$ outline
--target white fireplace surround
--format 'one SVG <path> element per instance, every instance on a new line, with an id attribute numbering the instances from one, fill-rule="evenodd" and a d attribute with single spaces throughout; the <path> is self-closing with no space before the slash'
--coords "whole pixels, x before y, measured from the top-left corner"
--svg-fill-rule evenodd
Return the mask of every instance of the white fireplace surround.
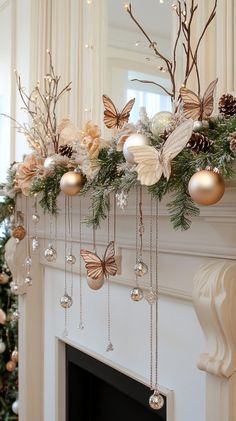
<path id="1" fill-rule="evenodd" d="M 202 209 L 201 216 L 195 219 L 191 230 L 183 233 L 173 231 L 164 204 L 160 208 L 160 311 L 159 334 L 159 379 L 162 392 L 168 396 L 168 421 L 234 421 L 235 405 L 233 400 L 235 361 L 234 308 L 236 264 L 232 259 L 235 254 L 235 234 L 232 229 L 235 224 L 235 187 L 232 182 L 228 187 L 223 200 L 216 206 Z M 149 305 L 144 301 L 137 303 L 130 301 L 129 292 L 134 284 L 133 267 L 135 260 L 135 196 L 132 192 L 127 210 L 117 214 L 117 244 L 121 260 L 121 274 L 113 278 L 111 286 L 112 332 L 113 352 L 107 353 L 107 285 L 97 292 L 89 289 L 84 276 L 83 283 L 83 315 L 85 327 L 83 331 L 78 329 L 80 304 L 78 262 L 75 266 L 74 287 L 74 304 L 68 312 L 68 338 L 63 338 L 64 322 L 64 312 L 59 304 L 64 288 L 64 215 L 62 210 L 58 218 L 57 259 L 56 263 L 48 263 L 42 255 L 48 241 L 49 217 L 42 214 L 39 227 L 40 251 L 34 258 L 33 273 L 34 284 L 19 299 L 21 317 L 20 322 L 20 419 L 26 421 L 33 417 L 34 421 L 65 421 L 64 341 L 148 385 L 149 371 Z M 73 239 L 74 252 L 78 259 L 80 247 L 78 240 L 78 210 L 79 198 L 73 198 Z M 84 226 L 81 246 L 92 248 L 92 230 Z M 97 243 L 103 250 L 106 243 L 106 222 L 97 233 Z M 23 241 L 17 248 L 17 266 L 22 268 L 25 255 L 25 246 Z M 144 194 L 144 217 L 149 215 L 149 198 Z M 86 214 L 89 204 L 87 199 L 82 200 L 82 214 Z M 144 257 L 148 263 L 148 249 L 144 244 Z M 60 197 L 59 206 L 63 210 L 64 198 Z M 22 269 L 15 275 L 22 279 L 23 273 Z M 199 321 L 195 316 L 194 303 Z M 206 341 L 204 353 L 204 334 Z M 206 373 L 198 370 L 197 366 Z"/>

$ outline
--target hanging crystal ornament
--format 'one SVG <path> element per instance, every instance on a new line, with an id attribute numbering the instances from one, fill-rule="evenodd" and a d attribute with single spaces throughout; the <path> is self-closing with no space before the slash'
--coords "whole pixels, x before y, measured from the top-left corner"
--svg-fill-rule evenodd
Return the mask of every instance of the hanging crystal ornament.
<path id="1" fill-rule="evenodd" d="M 143 290 L 139 287 L 138 278 L 143 276 L 147 273 L 148 269 L 147 265 L 143 261 L 142 257 L 143 243 L 144 226 L 143 222 L 142 205 L 142 187 L 140 187 L 140 202 L 139 200 L 138 187 L 136 187 L 136 263 L 134 267 L 134 273 L 136 278 L 135 281 L 135 287 L 131 290 L 130 295 L 131 299 L 136 302 L 142 300 L 143 296 Z M 140 247 L 139 245 L 138 236 L 140 241 Z"/>
<path id="2" fill-rule="evenodd" d="M 154 390 L 152 394 L 149 399 L 149 405 L 152 409 L 156 410 L 160 410 L 164 405 L 164 399 L 159 390 L 158 377 L 158 362 L 159 358 L 158 347 L 158 326 L 159 304 L 159 263 L 158 259 L 159 255 L 158 251 L 159 237 L 159 222 L 158 201 L 156 201 L 156 221 L 155 252 L 155 285 L 153 286 L 152 260 L 153 246 L 153 200 L 151 196 L 150 215 L 150 287 L 149 297 L 151 293 L 153 293 L 152 299 L 148 301 L 150 305 L 150 390 Z M 153 314 L 155 317 L 155 322 L 153 327 Z M 153 356 L 153 346 L 155 351 Z M 154 327 L 154 339 L 153 336 L 153 329 Z M 153 380 L 153 373 L 154 375 L 154 383 Z M 153 299 L 154 295 L 156 299 Z"/>
<path id="3" fill-rule="evenodd" d="M 57 254 L 56 250 L 53 245 L 52 240 L 52 216 L 50 213 L 50 225 L 49 242 L 48 247 L 45 249 L 44 254 L 45 258 L 48 262 L 52 262 L 56 260 L 57 258 Z"/>
<path id="4" fill-rule="evenodd" d="M 80 254 L 79 263 L 79 285 L 80 305 L 80 312 L 79 329 L 82 330 L 84 329 L 83 314 L 83 293 L 82 284 L 83 286 L 82 279 L 82 258 Z M 79 240 L 80 248 L 82 248 L 82 215 L 81 202 L 81 198 L 79 198 Z"/>
<path id="5" fill-rule="evenodd" d="M 32 251 L 35 252 L 36 252 L 39 247 L 39 242 L 37 230 L 37 227 L 40 220 L 40 217 L 38 213 L 37 198 L 37 194 L 35 197 L 34 204 L 33 208 L 32 221 L 34 225 L 34 234 L 32 240 Z"/>

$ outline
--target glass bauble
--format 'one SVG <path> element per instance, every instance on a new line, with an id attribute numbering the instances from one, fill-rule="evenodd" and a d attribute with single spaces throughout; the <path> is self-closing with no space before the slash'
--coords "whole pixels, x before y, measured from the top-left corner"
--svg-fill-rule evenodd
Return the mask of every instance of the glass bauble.
<path id="1" fill-rule="evenodd" d="M 212 205 L 218 202 L 222 197 L 224 193 L 225 189 L 225 183 L 223 177 L 215 170 L 203 170 L 195 173 L 190 179 L 188 187 L 189 193 L 194 202 L 200 205 Z"/>
<path id="2" fill-rule="evenodd" d="M 16 363 L 18 363 L 19 357 L 19 356 L 17 348 L 15 348 L 11 355 L 11 360 Z"/>
<path id="3" fill-rule="evenodd" d="M 0 273 L 0 285 L 2 285 L 6 284 L 9 280 L 9 276 L 4 272 Z"/>
<path id="4" fill-rule="evenodd" d="M 33 281 L 32 282 L 32 277 L 29 275 L 27 275 L 24 280 L 25 285 L 30 286 L 31 286 Z"/>
<path id="5" fill-rule="evenodd" d="M 12 232 L 13 237 L 17 239 L 18 240 L 23 240 L 26 234 L 26 230 L 25 229 L 22 225 L 19 225 L 15 227 Z"/>
<path id="6" fill-rule="evenodd" d="M 52 262 L 56 260 L 57 256 L 57 252 L 56 251 L 50 243 L 48 247 L 44 252 L 44 255 L 45 257 L 48 262 Z"/>
<path id="7" fill-rule="evenodd" d="M 32 220 L 34 223 L 38 223 L 40 220 L 40 218 L 38 214 L 36 213 L 35 212 L 32 216 Z"/>
<path id="8" fill-rule="evenodd" d="M 136 302 L 141 301 L 143 298 L 143 292 L 141 288 L 137 287 L 136 287 L 132 289 L 130 293 L 131 299 Z"/>
<path id="9" fill-rule="evenodd" d="M 32 249 L 34 253 L 39 247 L 39 241 L 37 237 L 33 237 L 32 242 Z"/>
<path id="10" fill-rule="evenodd" d="M 142 277 L 146 275 L 148 271 L 148 266 L 141 260 L 143 259 L 139 259 L 135 265 L 134 268 L 134 272 L 138 277 Z"/>
<path id="11" fill-rule="evenodd" d="M 151 121 L 151 129 L 154 136 L 158 136 L 163 133 L 165 129 L 170 123 L 173 117 L 173 115 L 171 112 L 165 111 L 161 111 L 163 112 L 158 112 L 158 113 L 154 115 Z"/>
<path id="12" fill-rule="evenodd" d="M 77 195 L 80 192 L 84 185 L 86 180 L 82 173 L 80 172 L 73 171 L 69 171 L 63 175 L 60 181 L 60 187 L 62 191 L 65 194 L 71 196 Z"/>
<path id="13" fill-rule="evenodd" d="M 76 263 L 76 257 L 74 255 L 70 254 L 66 256 L 66 261 L 67 263 L 72 265 Z"/>
<path id="14" fill-rule="evenodd" d="M 164 405 L 164 399 L 160 393 L 156 390 L 155 390 L 153 394 L 151 396 L 149 400 L 149 404 L 152 409 L 156 410 L 160 410 Z"/>
<path id="15" fill-rule="evenodd" d="M 63 308 L 67 309 L 71 307 L 73 303 L 73 302 L 72 298 L 67 294 L 64 294 L 63 298 L 62 296 L 60 300 L 60 304 Z"/>
<path id="16" fill-rule="evenodd" d="M 129 147 L 134 146 L 143 146 L 150 145 L 150 141 L 148 137 L 143 134 L 139 133 L 135 133 L 131 135 L 126 139 L 126 140 L 123 147 L 123 154 L 127 162 L 131 164 L 135 164 L 134 158 L 133 154 L 129 151 Z"/>
<path id="17" fill-rule="evenodd" d="M 14 403 L 13 401 L 12 408 L 12 410 L 14 414 L 18 415 L 19 411 L 19 404 L 17 399 Z"/>
<path id="18" fill-rule="evenodd" d="M 7 362 L 6 366 L 6 370 L 9 372 L 13 372 L 16 368 L 16 364 L 15 362 L 10 360 L 10 361 Z"/>

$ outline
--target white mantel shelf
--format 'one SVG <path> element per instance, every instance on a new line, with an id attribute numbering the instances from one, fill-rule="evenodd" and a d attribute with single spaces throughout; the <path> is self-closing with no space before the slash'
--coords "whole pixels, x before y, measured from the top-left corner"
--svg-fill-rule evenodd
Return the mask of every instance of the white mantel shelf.
<path id="1" fill-rule="evenodd" d="M 63 421 L 65 407 L 63 366 L 64 356 L 64 342 L 83 350 L 116 368 L 147 384 L 149 376 L 149 305 L 144 301 L 137 303 L 130 301 L 129 292 L 135 283 L 133 268 L 135 260 L 135 194 L 131 193 L 126 211 L 117 210 L 116 252 L 121 259 L 121 272 L 111 281 L 112 340 L 115 349 L 110 354 L 106 353 L 107 337 L 107 286 L 96 292 L 88 288 L 83 268 L 82 294 L 84 330 L 78 330 L 80 309 L 79 278 L 79 266 L 77 261 L 74 268 L 74 304 L 68 312 L 68 338 L 61 336 L 64 329 L 64 313 L 59 304 L 64 288 L 64 225 L 65 215 L 61 211 L 57 219 L 57 239 L 54 243 L 58 256 L 56 263 L 48 263 L 42 254 L 48 243 L 50 219 L 40 211 L 41 218 L 38 228 L 41 249 L 34 255 L 33 274 L 34 283 L 20 299 L 20 345 L 21 363 L 20 376 L 21 394 L 21 420 L 30 421 L 36 404 L 38 417 L 34 416 L 34 421 Z M 228 401 L 228 413 L 233 412 L 230 400 L 230 385 L 234 383 L 230 373 L 229 380 L 220 368 L 215 373 L 208 362 L 213 357 L 218 361 L 219 355 L 213 351 L 217 343 L 208 338 L 221 337 L 215 330 L 221 320 L 233 320 L 233 315 L 227 313 L 227 305 L 218 309 L 219 315 L 214 319 L 213 305 L 222 290 L 226 298 L 233 288 L 231 283 L 236 253 L 236 187 L 231 185 L 220 203 L 212 207 L 202 208 L 200 216 L 193 220 L 192 228 L 186 232 L 173 231 L 164 202 L 160 207 L 159 222 L 159 271 L 160 293 L 159 352 L 160 356 L 159 369 L 160 385 L 169 397 L 168 421 L 235 421 L 226 415 L 222 418 L 214 418 L 212 406 L 207 397 L 211 395 L 217 396 L 219 412 L 223 401 Z M 75 197 L 72 204 L 73 224 L 73 252 L 78 259 L 81 246 L 78 240 L 79 197 Z M 149 208 L 149 197 L 145 192 L 143 202 L 143 211 L 147 237 L 144 241 L 144 260 L 149 264 L 148 230 Z M 97 231 L 96 238 L 98 253 L 102 253 L 107 243 L 107 226 L 105 221 Z M 82 227 L 82 247 L 92 248 L 92 228 Z M 18 268 L 24 262 L 25 246 L 23 241 L 18 248 Z M 27 390 L 35 390 L 42 397 L 36 403 L 29 399 Z M 86 215 L 89 204 L 88 199 L 82 199 L 82 214 Z M 145 290 L 148 286 L 149 280 L 148 275 L 139 283 Z M 38 367 L 31 362 L 30 355 L 37 355 Z M 64 209 L 64 196 L 59 197 L 59 208 Z M 226 333 L 231 325 L 226 323 L 220 329 Z M 220 395 L 220 384 L 224 384 L 224 395 Z M 204 348 L 204 334 L 206 338 L 206 352 L 201 354 Z M 234 363 L 233 359 L 228 362 L 231 372 Z M 200 369 L 207 372 L 207 382 L 203 373 L 197 367 L 197 363 Z M 29 229 L 33 236 L 33 223 Z M 196 306 L 199 323 L 194 310 Z M 223 350 L 228 347 L 226 340 Z M 24 276 L 21 268 L 19 276 Z M 214 367 L 220 367 L 219 361 Z M 209 271 L 208 267 L 217 268 Z M 33 369 L 35 376 L 31 375 Z"/>

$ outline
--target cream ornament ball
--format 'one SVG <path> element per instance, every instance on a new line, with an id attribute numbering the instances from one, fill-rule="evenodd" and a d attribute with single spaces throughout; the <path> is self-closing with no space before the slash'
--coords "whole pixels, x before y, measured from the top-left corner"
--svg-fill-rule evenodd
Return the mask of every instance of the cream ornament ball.
<path id="1" fill-rule="evenodd" d="M 225 185 L 223 177 L 219 174 L 218 170 L 203 170 L 196 172 L 191 178 L 188 187 L 189 193 L 194 202 L 200 205 L 206 205 L 204 206 L 216 204 L 222 197 L 224 193 L 225 189 Z"/>
<path id="2" fill-rule="evenodd" d="M 171 121 L 173 117 L 173 115 L 172 113 L 167 111 L 162 111 L 164 112 L 159 112 L 153 116 L 152 120 L 151 121 L 151 129 L 154 136 L 158 136 L 163 133 L 165 129 Z"/>
<path id="3" fill-rule="evenodd" d="M 129 151 L 129 147 L 134 146 L 143 146 L 150 145 L 150 139 L 146 136 L 143 134 L 139 133 L 135 133 L 131 135 L 126 139 L 126 140 L 123 147 L 123 154 L 127 162 L 131 164 L 135 164 L 134 158 L 133 154 Z"/>
<path id="4" fill-rule="evenodd" d="M 14 403 L 13 401 L 12 408 L 13 413 L 17 415 L 19 411 L 19 403 L 17 399 Z"/>
<path id="5" fill-rule="evenodd" d="M 6 345 L 5 344 L 2 340 L 1 338 L 0 340 L 0 354 L 4 353 L 6 349 Z"/>
<path id="6" fill-rule="evenodd" d="M 96 279 L 89 277 L 87 279 L 87 283 L 90 289 L 95 290 L 97 290 L 101 289 L 104 284 L 104 278 L 103 274 L 100 278 Z"/>

